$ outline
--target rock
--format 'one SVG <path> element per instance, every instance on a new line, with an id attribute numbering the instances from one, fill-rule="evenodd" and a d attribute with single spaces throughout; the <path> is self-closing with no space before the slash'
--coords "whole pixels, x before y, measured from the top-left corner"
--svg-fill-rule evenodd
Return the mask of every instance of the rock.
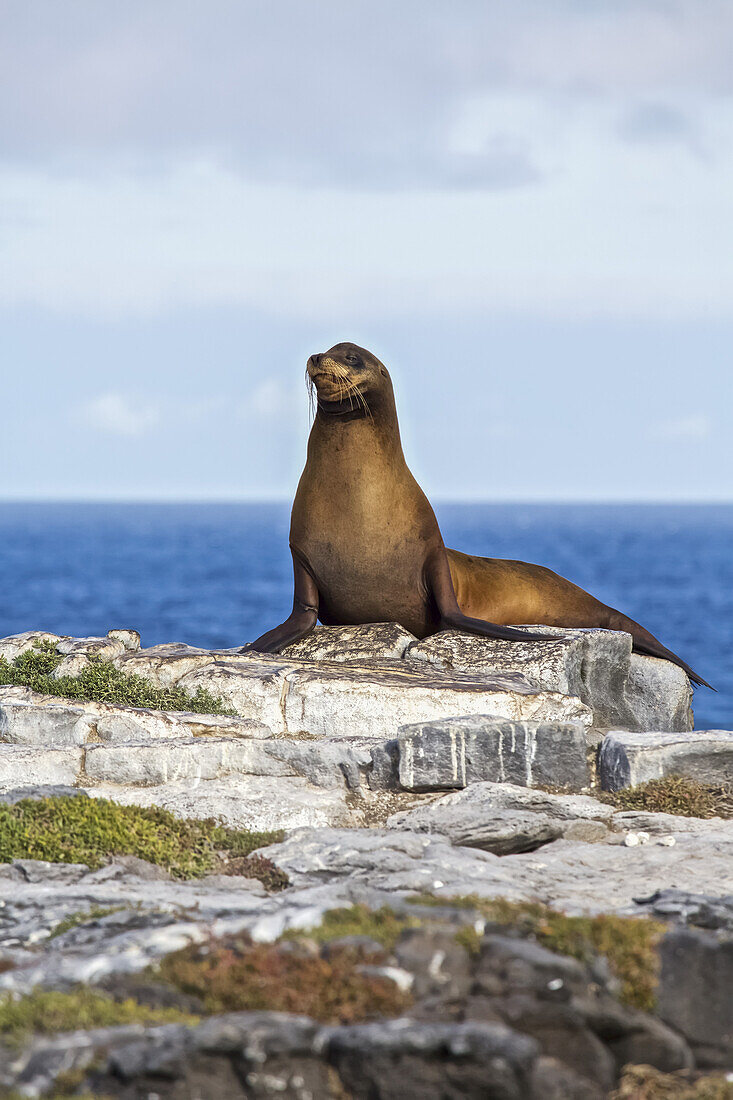
<path id="1" fill-rule="evenodd" d="M 662 919 L 675 921 L 709 930 L 721 930 L 733 932 L 733 894 L 724 897 L 690 893 L 685 890 L 674 888 L 656 891 L 650 898 L 638 899 L 639 904 L 651 905 L 651 912 Z"/>
<path id="2" fill-rule="evenodd" d="M 87 791 L 66 785 L 30 786 L 20 787 L 0 792 L 0 804 L 12 805 L 25 800 L 37 800 L 47 798 L 70 797 L 88 797 Z"/>
<path id="3" fill-rule="evenodd" d="M 61 639 L 56 646 L 57 652 L 63 654 L 64 658 L 51 675 L 57 679 L 67 676 L 78 676 L 83 669 L 95 660 L 111 661 L 129 650 L 129 640 L 125 636 L 128 632 L 115 632 L 115 636 Z"/>
<path id="4" fill-rule="evenodd" d="M 45 642 L 57 643 L 62 640 L 60 636 L 52 633 L 41 631 L 29 631 L 0 639 L 0 658 L 10 662 L 27 651 Z"/>
<path id="5" fill-rule="evenodd" d="M 708 932 L 697 929 L 680 927 L 672 930 L 664 938 L 660 946 L 661 970 L 658 994 L 658 1009 L 660 1017 L 685 1037 L 692 1046 L 698 1066 L 729 1068 L 733 1063 L 733 936 L 727 932 Z"/>
<path id="6" fill-rule="evenodd" d="M 533 1100 L 530 1083 L 538 1049 L 532 1040 L 500 1024 L 472 1022 L 451 1024 L 430 1024 L 399 1020 L 334 1029 L 328 1038 L 327 1057 L 337 1070 L 348 1093 L 358 1100 L 378 1097 L 382 1100 L 402 1100 L 411 1095 L 426 1100 L 440 1100 L 447 1096 L 478 1100 L 490 1097 L 499 1100 Z"/>
<path id="7" fill-rule="evenodd" d="M 363 822 L 358 806 L 354 808 L 347 799 L 346 787 L 332 788 L 315 787 L 299 776 L 270 777 L 256 776 L 229 776 L 222 779 L 194 781 L 187 780 L 143 787 L 103 783 L 88 791 L 94 796 L 107 798 L 124 805 L 158 806 L 182 818 L 217 818 L 230 827 L 264 831 L 309 827 L 352 826 Z"/>
<path id="8" fill-rule="evenodd" d="M 438 833 L 448 837 L 456 844 L 483 848 L 500 855 L 533 850 L 561 836 L 594 844 L 609 837 L 608 823 L 613 816 L 613 808 L 586 796 L 556 795 L 508 784 L 485 783 L 475 784 L 414 808 L 393 814 L 387 821 L 388 827 Z"/>
<path id="9" fill-rule="evenodd" d="M 119 742 L 172 739 L 183 736 L 189 738 L 223 735 L 242 738 L 267 738 L 272 735 L 269 727 L 251 719 L 123 706 L 97 702 L 68 700 L 53 696 L 39 694 L 22 687 L 0 687 L 0 740 L 15 744 L 46 746 L 62 746 L 81 745 L 91 741 Z"/>
<path id="10" fill-rule="evenodd" d="M 194 741 L 179 740 L 153 743 L 128 742 L 117 745 L 88 745 L 85 756 L 85 774 L 87 782 L 150 786 L 161 784 L 216 779 L 231 775 L 261 775 L 280 776 L 294 774 L 287 765 L 271 757 L 258 741 L 207 738 Z"/>
<path id="11" fill-rule="evenodd" d="M 282 652 L 282 656 L 299 660 L 345 662 L 372 661 L 386 659 L 402 659 L 409 645 L 416 642 L 415 636 L 396 623 L 381 623 L 336 627 L 318 626 L 305 638 L 285 648 Z"/>
<path id="12" fill-rule="evenodd" d="M 612 731 L 604 738 L 599 755 L 599 775 L 602 789 L 614 791 L 668 775 L 678 774 L 706 783 L 719 784 L 733 781 L 733 732 L 720 730 L 689 733 L 648 733 L 640 734 Z"/>
<path id="13" fill-rule="evenodd" d="M 488 898 L 539 901 L 570 913 L 639 913 L 636 898 L 648 896 L 650 889 L 666 889 L 684 880 L 695 893 L 733 893 L 733 840 L 680 834 L 674 849 L 651 843 L 634 849 L 617 844 L 589 844 L 560 838 L 535 852 L 499 856 L 477 849 L 451 846 L 444 836 L 393 830 L 366 829 L 352 830 L 301 830 L 296 831 L 280 844 L 269 847 L 267 853 L 298 887 L 323 883 L 366 884 L 379 891 L 417 893 L 426 891 L 439 897 L 472 894 Z"/>
<path id="14" fill-rule="evenodd" d="M 128 651 L 113 660 L 113 664 L 122 671 L 136 674 L 148 680 L 156 686 L 163 688 L 174 686 L 187 673 L 205 666 L 214 664 L 215 657 L 208 651 L 180 643 L 168 643 L 134 651 Z"/>
<path id="15" fill-rule="evenodd" d="M 405 655 L 408 661 L 479 675 L 491 675 L 502 672 L 520 673 L 538 689 L 576 696 L 593 711 L 593 727 L 604 728 L 611 726 L 633 730 L 656 728 L 686 731 L 692 729 L 691 687 L 683 671 L 668 662 L 632 654 L 630 634 L 599 629 L 573 629 L 542 626 L 533 628 L 557 637 L 557 642 L 507 642 L 483 638 L 455 631 L 444 631 L 411 645 Z"/>
<path id="16" fill-rule="evenodd" d="M 75 784 L 80 773 L 82 762 L 82 749 L 76 747 L 47 749 L 3 744 L 0 748 L 0 790 L 11 790 L 24 786 L 45 786 L 52 785 L 71 786 Z"/>
<path id="17" fill-rule="evenodd" d="M 500 855 L 516 852 L 532 851 L 562 835 L 560 824 L 545 815 L 512 810 L 481 811 L 474 805 L 441 806 L 441 812 L 431 813 L 432 807 L 423 807 L 392 816 L 387 823 L 394 828 L 402 827 L 417 832 L 438 833 L 450 839 L 453 844 L 482 849 Z M 400 817 L 405 824 L 400 824 Z"/>
<path id="18" fill-rule="evenodd" d="M 587 785 L 589 777 L 584 726 L 578 723 L 559 723 L 528 721 L 510 721 L 494 716 L 484 715 L 449 719 L 405 726 L 399 730 L 400 761 L 399 775 L 402 786 L 411 790 L 460 788 L 477 781 L 488 780 L 529 786 L 546 785 L 580 787 Z"/>
<path id="19" fill-rule="evenodd" d="M 625 690 L 626 707 L 625 720 L 618 723 L 612 719 L 607 725 L 637 731 L 660 729 L 675 732 L 685 732 L 693 730 L 692 693 L 690 681 L 682 669 L 668 661 L 632 653 Z"/>

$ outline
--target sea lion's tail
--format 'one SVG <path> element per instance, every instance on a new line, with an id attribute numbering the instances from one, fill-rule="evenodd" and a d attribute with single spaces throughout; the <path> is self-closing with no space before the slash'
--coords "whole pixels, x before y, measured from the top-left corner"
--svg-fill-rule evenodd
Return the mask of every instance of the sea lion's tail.
<path id="1" fill-rule="evenodd" d="M 614 611 L 612 618 L 612 629 L 624 631 L 632 635 L 634 651 L 641 654 L 667 660 L 681 668 L 694 684 L 707 687 L 715 691 L 716 689 L 696 673 L 688 664 L 672 651 L 667 648 L 653 635 L 639 624 L 619 612 Z"/>

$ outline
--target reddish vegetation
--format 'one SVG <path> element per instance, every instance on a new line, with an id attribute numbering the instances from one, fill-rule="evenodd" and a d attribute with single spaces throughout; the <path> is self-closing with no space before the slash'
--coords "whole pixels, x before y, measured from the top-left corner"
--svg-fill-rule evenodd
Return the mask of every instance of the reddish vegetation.
<path id="1" fill-rule="evenodd" d="M 398 1016 L 412 1002 L 392 981 L 384 977 L 361 972 L 359 953 L 350 949 L 330 950 L 327 959 L 299 944 L 254 944 L 242 938 L 231 942 L 212 940 L 207 944 L 190 946 L 165 958 L 159 966 L 159 976 L 185 993 L 199 998 L 208 1013 L 269 1010 L 308 1015 L 324 1023 L 354 1023 L 373 1018 Z"/>

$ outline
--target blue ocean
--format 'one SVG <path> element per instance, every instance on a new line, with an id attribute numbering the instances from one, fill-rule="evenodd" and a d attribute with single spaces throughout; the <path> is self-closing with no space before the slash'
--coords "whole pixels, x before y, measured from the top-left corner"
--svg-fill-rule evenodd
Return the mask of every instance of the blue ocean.
<path id="1" fill-rule="evenodd" d="M 281 504 L 31 504 L 0 504 L 0 575 L 4 579 L 0 619 L 0 637 L 33 628 L 80 636 L 104 633 L 113 626 L 139 629 L 144 646 L 174 640 L 209 648 L 241 645 L 282 620 L 289 612 L 292 596 L 288 542 L 289 506 Z M 733 505 L 716 505 L 446 504 L 435 507 L 447 545 L 469 552 L 544 563 L 646 626 L 718 689 L 717 694 L 702 688 L 695 691 L 696 728 L 733 728 Z"/>

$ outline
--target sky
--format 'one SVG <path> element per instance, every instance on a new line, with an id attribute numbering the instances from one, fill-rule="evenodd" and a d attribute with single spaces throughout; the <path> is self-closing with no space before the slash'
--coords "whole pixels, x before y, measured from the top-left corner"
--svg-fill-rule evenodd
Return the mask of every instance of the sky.
<path id="1" fill-rule="evenodd" d="M 0 0 L 0 499 L 289 499 L 302 469 L 309 421 L 304 371 L 307 355 L 348 339 L 372 350 L 392 371 L 407 460 L 429 495 L 446 500 L 733 500 L 733 4 L 726 0 L 323 0 Z"/>

